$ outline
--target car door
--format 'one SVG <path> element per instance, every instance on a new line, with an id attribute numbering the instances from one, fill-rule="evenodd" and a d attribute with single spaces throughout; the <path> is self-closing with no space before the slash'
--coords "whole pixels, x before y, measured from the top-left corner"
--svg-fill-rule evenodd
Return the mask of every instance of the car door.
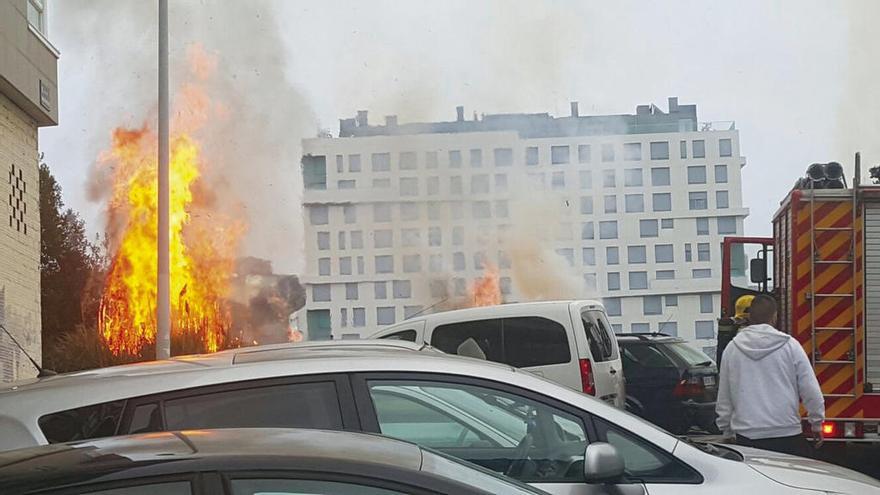
<path id="1" fill-rule="evenodd" d="M 617 343 L 604 312 L 598 309 L 581 308 L 575 328 L 580 328 L 586 341 L 587 358 L 591 360 L 592 371 L 596 389 L 596 397 L 601 399 L 620 408 L 625 408 L 625 384 L 622 364 Z"/>
<path id="2" fill-rule="evenodd" d="M 644 493 L 643 487 L 637 482 L 618 487 L 586 484 L 583 480 L 583 466 L 584 452 L 591 436 L 585 413 L 548 397 L 506 385 L 470 378 L 422 373 L 375 373 L 354 375 L 352 385 L 362 424 L 365 430 L 419 443 L 448 454 L 527 483 L 553 494 L 579 495 L 613 493 L 620 487 L 623 493 Z"/>

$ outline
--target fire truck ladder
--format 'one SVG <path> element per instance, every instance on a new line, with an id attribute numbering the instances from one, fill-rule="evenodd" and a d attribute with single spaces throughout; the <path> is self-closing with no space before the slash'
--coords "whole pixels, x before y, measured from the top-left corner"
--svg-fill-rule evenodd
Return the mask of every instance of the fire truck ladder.
<path id="1" fill-rule="evenodd" d="M 820 199 L 824 203 L 852 203 L 852 217 L 849 227 L 816 227 L 814 214 L 816 190 L 810 190 L 810 219 L 811 253 L 810 288 L 811 322 L 812 360 L 814 371 L 818 365 L 851 366 L 853 379 L 852 393 L 822 393 L 826 397 L 855 397 L 857 382 L 856 353 L 856 326 L 857 304 L 856 291 L 857 269 L 855 260 L 856 256 L 856 236 L 855 229 L 857 218 L 857 187 L 853 187 L 851 197 L 839 196 L 830 196 Z M 852 272 L 851 293 L 817 293 L 815 286 L 816 270 L 817 266 L 834 264 L 849 265 Z M 852 302 L 852 326 L 842 327 L 816 327 L 816 310 L 817 301 L 828 299 L 839 299 L 849 298 Z M 838 260 L 822 259 L 816 243 L 816 232 L 844 232 L 849 233 L 850 245 L 847 259 Z M 851 337 L 852 347 L 843 360 L 824 360 L 817 344 L 817 335 L 828 332 L 845 332 Z"/>

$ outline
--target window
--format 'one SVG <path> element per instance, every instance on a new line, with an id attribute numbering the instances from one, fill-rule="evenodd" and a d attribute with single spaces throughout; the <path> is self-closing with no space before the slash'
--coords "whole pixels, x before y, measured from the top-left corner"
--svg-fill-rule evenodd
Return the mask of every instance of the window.
<path id="1" fill-rule="evenodd" d="M 666 140 L 662 142 L 651 142 L 650 145 L 651 160 L 669 160 L 669 144 Z"/>
<path id="2" fill-rule="evenodd" d="M 439 220 L 441 215 L 441 207 L 440 203 L 433 201 L 427 203 L 427 212 L 429 220 Z"/>
<path id="3" fill-rule="evenodd" d="M 615 265 L 619 264 L 619 248 L 616 246 L 607 246 L 606 249 L 606 265 Z"/>
<path id="4" fill-rule="evenodd" d="M 340 257 L 339 260 L 339 269 L 340 275 L 352 275 L 352 257 Z"/>
<path id="5" fill-rule="evenodd" d="M 706 167 L 702 165 L 697 166 L 687 166 L 688 184 L 706 184 Z"/>
<path id="6" fill-rule="evenodd" d="M 619 272 L 607 272 L 607 289 L 610 291 L 621 290 L 621 280 Z"/>
<path id="7" fill-rule="evenodd" d="M 390 153 L 373 153 L 371 156 L 372 171 L 377 172 L 390 170 Z"/>
<path id="8" fill-rule="evenodd" d="M 526 165 L 533 166 L 538 165 L 539 161 L 539 151 L 538 147 L 526 147 Z"/>
<path id="9" fill-rule="evenodd" d="M 376 230 L 374 233 L 374 248 L 387 248 L 392 247 L 393 243 L 393 235 L 391 230 L 384 229 L 382 230 Z"/>
<path id="10" fill-rule="evenodd" d="M 462 245 L 464 242 L 464 228 L 461 226 L 456 226 L 452 228 L 452 245 Z"/>
<path id="11" fill-rule="evenodd" d="M 395 307 L 377 307 L 376 312 L 378 325 L 389 325 L 395 323 Z"/>
<path id="12" fill-rule="evenodd" d="M 594 423 L 600 440 L 608 443 L 615 447 L 623 459 L 625 467 L 625 479 L 633 482 L 650 484 L 655 483 L 698 483 L 701 479 L 698 474 L 669 454 L 627 431 L 618 428 L 612 424 L 598 418 L 594 418 Z"/>
<path id="13" fill-rule="evenodd" d="M 325 190 L 327 187 L 326 156 L 317 156 L 307 155 L 302 158 L 302 171 L 304 188 L 308 190 Z"/>
<path id="14" fill-rule="evenodd" d="M 725 217 L 718 217 L 717 220 L 718 234 L 737 234 L 737 226 L 736 217 L 732 216 L 727 216 Z"/>
<path id="15" fill-rule="evenodd" d="M 595 253 L 595 249 L 591 247 L 586 248 L 582 248 L 582 264 L 585 266 L 595 266 L 596 262 Z"/>
<path id="16" fill-rule="evenodd" d="M 656 273 L 656 280 L 675 280 L 675 270 L 658 270 Z"/>
<path id="17" fill-rule="evenodd" d="M 677 322 L 671 321 L 664 321 L 659 323 L 659 332 L 671 336 L 678 336 L 678 331 Z"/>
<path id="18" fill-rule="evenodd" d="M 570 163 L 570 150 L 569 146 L 565 145 L 560 145 L 556 146 L 551 146 L 551 164 L 566 164 Z"/>
<path id="19" fill-rule="evenodd" d="M 506 174 L 495 174 L 494 179 L 495 184 L 495 188 L 497 192 L 505 192 L 508 188 L 508 179 Z"/>
<path id="20" fill-rule="evenodd" d="M 600 221 L 599 224 L 600 235 L 600 239 L 617 239 L 618 235 L 617 221 Z"/>
<path id="21" fill-rule="evenodd" d="M 578 163 L 589 163 L 591 160 L 591 146 L 586 144 L 581 144 L 583 145 L 578 145 Z"/>
<path id="22" fill-rule="evenodd" d="M 585 273 L 583 276 L 584 280 L 584 284 L 587 291 L 595 292 L 598 287 L 597 282 L 597 275 L 594 273 Z"/>
<path id="23" fill-rule="evenodd" d="M 715 183 L 727 183 L 728 179 L 727 166 L 725 165 L 715 165 L 714 169 L 715 175 Z"/>
<path id="24" fill-rule="evenodd" d="M 642 159 L 641 147 L 641 143 L 624 143 L 624 160 L 631 161 L 637 161 Z"/>
<path id="25" fill-rule="evenodd" d="M 714 321 L 709 320 L 705 321 L 695 321 L 695 337 L 698 339 L 711 339 L 715 338 Z"/>
<path id="26" fill-rule="evenodd" d="M 729 200 L 728 191 L 716 191 L 716 208 L 721 209 L 725 209 L 729 208 Z"/>
<path id="27" fill-rule="evenodd" d="M 713 294 L 700 294 L 700 313 L 714 313 Z"/>
<path id="28" fill-rule="evenodd" d="M 711 278 L 712 274 L 710 269 L 692 269 L 692 278 L 696 279 Z"/>
<path id="29" fill-rule="evenodd" d="M 668 295 L 666 296 L 665 297 L 665 302 L 666 306 L 671 307 L 677 307 L 678 305 L 678 296 L 676 295 Z"/>
<path id="30" fill-rule="evenodd" d="M 625 186 L 630 187 L 635 187 L 643 185 L 643 176 L 641 168 L 631 168 L 629 169 L 625 169 L 624 172 Z"/>
<path id="31" fill-rule="evenodd" d="M 617 213 L 617 204 L 615 195 L 605 195 L 604 198 L 604 213 Z"/>
<path id="32" fill-rule="evenodd" d="M 553 190 L 561 190 L 565 188 L 565 172 L 554 172 L 551 177 L 551 183 Z"/>
<path id="33" fill-rule="evenodd" d="M 556 254 L 564 258 L 570 267 L 574 265 L 574 250 L 571 248 L 560 248 L 556 250 Z"/>
<path id="34" fill-rule="evenodd" d="M 392 282 L 393 296 L 396 299 L 404 299 L 412 297 L 411 281 L 407 280 L 395 280 Z"/>
<path id="35" fill-rule="evenodd" d="M 337 183 L 337 188 L 341 190 L 348 189 L 355 189 L 356 185 L 356 181 L 354 180 L 339 180 Z"/>
<path id="36" fill-rule="evenodd" d="M 557 322 L 542 317 L 512 317 L 453 323 L 438 326 L 433 333 L 431 344 L 438 349 L 449 354 L 458 354 L 461 346 L 470 340 L 479 347 L 489 361 L 505 363 L 515 367 L 525 367 L 566 363 L 571 359 L 565 328 Z"/>
<path id="37" fill-rule="evenodd" d="M 442 255 L 438 254 L 431 254 L 429 257 L 429 271 L 434 272 L 439 272 L 443 270 L 443 259 Z"/>
<path id="38" fill-rule="evenodd" d="M 416 315 L 420 313 L 423 308 L 420 306 L 407 305 L 409 306 L 404 306 L 404 320 L 411 318 Z"/>
<path id="39" fill-rule="evenodd" d="M 313 284 L 312 287 L 312 300 L 316 302 L 329 302 L 331 299 L 331 286 L 328 284 Z"/>
<path id="40" fill-rule="evenodd" d="M 474 253 L 473 258 L 474 265 L 473 265 L 476 270 L 483 270 L 484 266 L 484 264 L 485 254 L 484 254 L 480 252 L 476 252 L 478 253 Z"/>
<path id="41" fill-rule="evenodd" d="M 401 152 L 399 156 L 399 166 L 400 170 L 413 170 L 417 168 L 417 154 L 414 152 Z"/>
<path id="42" fill-rule="evenodd" d="M 472 168 L 477 168 L 482 167 L 482 149 L 471 149 L 469 153 L 470 160 L 470 164 Z"/>
<path id="43" fill-rule="evenodd" d="M 355 205 L 344 205 L 343 210 L 344 222 L 347 224 L 356 223 L 357 219 L 357 210 Z"/>
<path id="44" fill-rule="evenodd" d="M 389 178 L 373 178 L 372 181 L 372 187 L 375 189 L 389 189 L 391 186 L 391 182 Z"/>
<path id="45" fill-rule="evenodd" d="M 436 279 L 430 281 L 430 293 L 432 298 L 443 298 L 448 297 L 448 288 L 447 284 L 445 280 L 440 280 Z"/>
<path id="46" fill-rule="evenodd" d="M 374 222 L 387 222 L 391 221 L 391 205 L 386 203 L 382 203 L 378 204 L 373 204 L 373 218 Z"/>
<path id="47" fill-rule="evenodd" d="M 498 263 L 500 268 L 504 269 L 511 268 L 512 264 L 510 257 L 506 252 L 502 251 L 498 251 Z"/>
<path id="48" fill-rule="evenodd" d="M 384 280 L 379 282 L 374 282 L 374 298 L 378 300 L 382 300 L 387 299 L 387 284 Z"/>
<path id="49" fill-rule="evenodd" d="M 357 300 L 359 297 L 358 283 L 345 283 L 346 296 L 346 300 Z"/>
<path id="50" fill-rule="evenodd" d="M 608 170 L 603 170 L 603 187 L 608 188 L 615 187 L 616 182 L 615 177 L 615 172 L 612 168 Z"/>
<path id="51" fill-rule="evenodd" d="M 510 277 L 501 277 L 499 280 L 500 291 L 502 295 L 507 295 L 511 294 L 512 290 L 512 281 Z"/>
<path id="52" fill-rule="evenodd" d="M 709 219 L 705 217 L 696 218 L 696 229 L 697 235 L 709 235 Z"/>
<path id="53" fill-rule="evenodd" d="M 656 212 L 668 211 L 672 211 L 671 198 L 671 193 L 652 193 L 652 210 Z"/>
<path id="54" fill-rule="evenodd" d="M 628 276 L 629 280 L 629 290 L 648 289 L 647 272 L 641 271 L 635 271 L 633 272 L 629 272 Z"/>
<path id="55" fill-rule="evenodd" d="M 308 494 L 353 494 L 376 495 L 405 495 L 399 491 L 376 487 L 371 484 L 360 484 L 363 482 L 347 482 L 301 479 L 258 479 L 248 478 L 246 479 L 233 479 L 230 483 L 232 495 L 262 495 L 266 494 L 283 495 Z M 174 493 L 168 493 L 164 491 L 153 491 L 152 493 L 162 493 L 166 495 L 177 495 Z M 370 483 L 364 479 L 363 483 Z"/>
<path id="56" fill-rule="evenodd" d="M 426 182 L 427 192 L 428 195 L 435 195 L 439 194 L 440 184 L 440 178 L 435 176 L 431 177 L 428 177 Z"/>
<path id="57" fill-rule="evenodd" d="M 438 153 L 435 151 L 430 151 L 425 153 L 426 168 L 431 169 L 435 169 L 439 167 Z"/>
<path id="58" fill-rule="evenodd" d="M 680 140 L 680 158 L 685 159 L 687 158 L 687 141 L 682 140 L 681 142 Z"/>
<path id="59" fill-rule="evenodd" d="M 428 230 L 428 245 L 434 247 L 442 245 L 442 230 L 438 227 L 430 227 Z"/>
<path id="60" fill-rule="evenodd" d="M 592 189 L 592 175 L 591 171 L 585 171 L 583 170 L 578 172 L 579 176 L 579 185 L 581 189 Z"/>
<path id="61" fill-rule="evenodd" d="M 697 260 L 702 262 L 703 261 L 710 261 L 710 247 L 709 243 L 697 243 Z"/>
<path id="62" fill-rule="evenodd" d="M 462 164 L 462 156 L 460 150 L 452 150 L 448 152 L 449 162 L 449 168 L 461 168 Z"/>
<path id="63" fill-rule="evenodd" d="M 330 266 L 331 262 L 331 258 L 318 258 L 318 272 L 319 276 L 329 276 L 331 271 L 331 267 Z"/>
<path id="64" fill-rule="evenodd" d="M 366 324 L 366 319 L 365 315 L 366 313 L 365 308 L 353 308 L 352 317 L 352 326 L 357 327 L 364 327 Z"/>
<path id="65" fill-rule="evenodd" d="M 625 197 L 625 210 L 627 213 L 644 212 L 644 198 L 642 194 L 626 194 Z"/>
<path id="66" fill-rule="evenodd" d="M 703 191 L 698 192 L 689 192 L 689 210 L 704 210 L 708 208 L 707 202 L 707 192 Z"/>
<path id="67" fill-rule="evenodd" d="M 610 326 L 606 318 L 601 312 L 593 311 L 582 311 L 581 317 L 590 350 L 591 357 L 597 362 L 601 362 L 618 359 L 618 354 L 614 345 L 614 338 L 610 330 Z"/>
<path id="68" fill-rule="evenodd" d="M 594 239 L 594 224 L 591 220 L 591 222 L 586 222 L 582 223 L 581 235 L 581 239 L 585 240 L 589 240 Z"/>
<path id="69" fill-rule="evenodd" d="M 362 231 L 350 231 L 350 243 L 352 249 L 363 249 L 363 238 Z"/>
<path id="70" fill-rule="evenodd" d="M 340 174 L 344 172 L 344 159 L 343 155 L 336 155 L 337 173 L 338 173 Z"/>
<path id="71" fill-rule="evenodd" d="M 364 274 L 364 257 L 362 256 L 358 256 L 356 260 L 357 266 L 357 270 L 358 274 Z"/>
<path id="72" fill-rule="evenodd" d="M 466 268 L 466 264 L 465 257 L 464 253 L 460 252 L 454 252 L 453 255 L 453 269 L 456 271 L 464 271 Z"/>
<path id="73" fill-rule="evenodd" d="M 674 263 L 674 246 L 671 244 L 656 244 L 655 247 L 655 263 Z"/>
<path id="74" fill-rule="evenodd" d="M 382 255 L 378 256 L 375 256 L 375 273 L 391 273 L 394 271 L 393 256 L 389 255 Z"/>
<path id="75" fill-rule="evenodd" d="M 401 196 L 415 196 L 419 195 L 419 187 L 417 178 L 409 177 L 400 178 L 399 184 L 400 192 Z"/>
<path id="76" fill-rule="evenodd" d="M 580 198 L 580 214 L 593 214 L 593 200 L 592 196 L 584 196 Z"/>
<path id="77" fill-rule="evenodd" d="M 327 206 L 309 206 L 310 223 L 313 225 L 327 225 L 329 222 L 329 210 Z"/>
<path id="78" fill-rule="evenodd" d="M 692 143 L 692 152 L 693 158 L 705 158 L 705 144 L 704 140 L 694 140 Z"/>
<path id="79" fill-rule="evenodd" d="M 489 193 L 489 175 L 483 174 L 478 174 L 471 177 L 471 193 L 474 194 Z"/>
<path id="80" fill-rule="evenodd" d="M 28 23 L 44 35 L 47 35 L 46 24 L 46 17 L 45 0 L 28 0 L 27 9 L 27 19 Z"/>
<path id="81" fill-rule="evenodd" d="M 640 237 L 644 238 L 659 237 L 658 222 L 656 219 L 644 219 L 639 221 Z"/>
<path id="82" fill-rule="evenodd" d="M 345 250 L 346 248 L 346 232 L 341 230 L 338 234 L 338 246 L 340 250 Z"/>
<path id="83" fill-rule="evenodd" d="M 419 254 L 414 254 L 410 255 L 403 255 L 403 269 L 404 273 L 416 273 L 421 271 L 421 259 Z"/>
<path id="84" fill-rule="evenodd" d="M 497 148 L 493 150 L 494 158 L 495 167 L 510 166 L 513 164 L 513 152 L 512 148 Z"/>
<path id="85" fill-rule="evenodd" d="M 121 419 L 125 402 L 121 400 L 82 407 L 50 414 L 40 417 L 38 423 L 49 444 L 111 436 L 115 435 L 117 427 Z"/>
<path id="86" fill-rule="evenodd" d="M 456 296 L 465 296 L 467 291 L 466 288 L 466 283 L 465 279 L 461 278 L 456 278 L 452 280 L 454 292 Z"/>
<path id="87" fill-rule="evenodd" d="M 642 264 L 646 263 L 646 246 L 627 246 L 627 259 L 628 263 L 633 264 Z"/>
<path id="88" fill-rule="evenodd" d="M 463 190 L 462 181 L 462 176 L 453 176 L 449 178 L 450 182 L 449 189 L 450 194 L 454 194 L 458 195 L 462 194 Z"/>
<path id="89" fill-rule="evenodd" d="M 608 316 L 621 316 L 621 302 L 620 298 L 606 298 L 602 300 Z"/>
<path id="90" fill-rule="evenodd" d="M 685 254 L 685 261 L 687 262 L 691 262 L 692 260 L 692 247 L 690 243 L 686 243 L 684 246 Z"/>
<path id="91" fill-rule="evenodd" d="M 547 405 L 516 395 L 484 387 L 456 383 L 424 382 L 408 380 L 369 380 L 368 385 L 381 434 L 413 442 L 426 447 L 438 449 L 453 449 L 457 457 L 480 464 L 487 464 L 486 451 L 493 452 L 491 462 L 494 469 L 529 478 L 534 475 L 511 469 L 527 459 L 543 467 L 540 477 L 541 482 L 559 482 L 582 483 L 583 473 L 575 469 L 566 469 L 572 461 L 570 452 L 582 452 L 586 449 L 587 439 L 585 428 L 580 418 Z M 542 446 L 527 452 L 516 446 L 523 445 L 526 438 L 530 439 L 529 445 Z M 492 486 L 486 493 L 505 493 L 509 491 Z M 441 408 L 437 403 L 448 405 Z"/>
<path id="92" fill-rule="evenodd" d="M 670 169 L 667 167 L 657 167 L 651 169 L 651 174 L 652 186 L 669 186 L 671 182 L 670 179 Z"/>
<path id="93" fill-rule="evenodd" d="M 472 217 L 476 219 L 484 219 L 491 218 L 491 209 L 489 201 L 476 201 L 472 203 Z"/>
<path id="94" fill-rule="evenodd" d="M 361 172 L 361 156 L 358 154 L 352 154 L 348 156 L 349 168 L 349 172 Z"/>
<path id="95" fill-rule="evenodd" d="M 317 232 L 317 245 L 319 250 L 326 250 L 330 249 L 330 232 Z"/>
<path id="96" fill-rule="evenodd" d="M 719 139 L 719 156 L 724 157 L 732 157 L 732 144 L 731 139 Z"/>
<path id="97" fill-rule="evenodd" d="M 661 228 L 664 229 L 673 229 L 674 227 L 674 219 L 668 218 L 663 218 L 665 219 L 661 219 Z"/>
<path id="98" fill-rule="evenodd" d="M 615 159 L 615 155 L 614 148 L 612 144 L 602 144 L 601 149 L 602 158 L 602 162 L 613 162 Z"/>
<path id="99" fill-rule="evenodd" d="M 419 204 L 414 202 L 400 203 L 400 208 L 401 220 L 407 221 L 418 220 L 419 218 Z"/>

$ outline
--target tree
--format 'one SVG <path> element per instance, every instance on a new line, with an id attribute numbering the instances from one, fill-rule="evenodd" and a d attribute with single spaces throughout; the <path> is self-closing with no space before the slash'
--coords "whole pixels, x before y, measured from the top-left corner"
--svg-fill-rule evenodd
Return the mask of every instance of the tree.
<path id="1" fill-rule="evenodd" d="M 87 307 L 94 306 L 95 281 L 99 280 L 104 258 L 99 243 L 89 242 L 85 230 L 84 222 L 74 210 L 64 207 L 60 186 L 52 175 L 47 164 L 41 163 L 39 168 L 40 182 L 41 260 L 41 273 L 42 337 L 44 361 L 51 368 L 59 339 L 81 326 L 95 328 L 97 308 Z"/>

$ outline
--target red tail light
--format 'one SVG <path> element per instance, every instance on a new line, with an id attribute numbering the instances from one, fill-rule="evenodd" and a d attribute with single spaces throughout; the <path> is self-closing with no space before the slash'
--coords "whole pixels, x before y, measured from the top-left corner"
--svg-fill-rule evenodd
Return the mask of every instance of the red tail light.
<path id="1" fill-rule="evenodd" d="M 591 361 L 587 359 L 580 359 L 579 361 L 582 384 L 582 389 L 585 394 L 596 396 L 596 390 Z"/>
<path id="2" fill-rule="evenodd" d="M 685 399 L 702 397 L 704 394 L 704 386 L 702 377 L 690 377 L 684 376 L 679 382 L 673 390 L 673 394 L 676 398 Z"/>
<path id="3" fill-rule="evenodd" d="M 832 421 L 826 421 L 822 423 L 822 432 L 825 437 L 830 438 L 834 438 L 840 436 L 841 432 L 839 427 L 837 423 Z"/>

